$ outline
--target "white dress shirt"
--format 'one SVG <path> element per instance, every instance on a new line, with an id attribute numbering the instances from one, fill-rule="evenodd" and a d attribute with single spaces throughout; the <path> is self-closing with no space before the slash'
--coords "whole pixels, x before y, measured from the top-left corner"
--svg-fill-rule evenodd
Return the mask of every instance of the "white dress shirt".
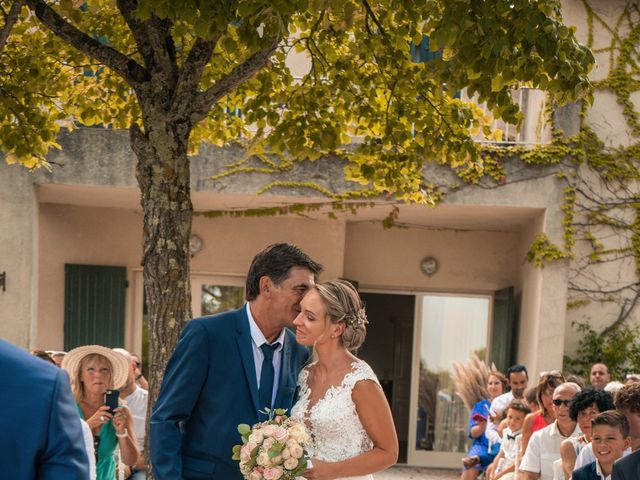
<path id="1" fill-rule="evenodd" d="M 140 387 L 136 386 L 135 390 L 128 396 L 123 399 L 131 412 L 138 450 L 142 453 L 144 450 L 145 432 L 147 412 L 148 402 L 148 392 Z"/>
<path id="2" fill-rule="evenodd" d="M 253 318 L 248 302 L 246 308 L 252 340 L 253 354 L 257 383 L 259 389 L 259 385 L 264 355 L 260 347 L 264 344 L 268 343 L 264 335 Z M 285 338 L 285 329 L 283 328 L 278 338 L 272 343 L 279 342 L 279 346 L 274 352 L 272 363 L 274 368 L 274 382 L 272 394 L 272 405 L 275 400 L 280 376 L 282 354 Z M 261 409 L 266 406 L 260 406 Z"/>
<path id="3" fill-rule="evenodd" d="M 580 435 L 582 434 L 577 424 L 573 432 L 567 437 L 563 436 L 557 428 L 557 421 L 544 428 L 533 433 L 530 439 L 520 466 L 520 470 L 529 472 L 540 473 L 540 480 L 553 480 L 554 476 L 553 465 L 556 460 L 560 459 L 560 444 L 567 438 Z"/>

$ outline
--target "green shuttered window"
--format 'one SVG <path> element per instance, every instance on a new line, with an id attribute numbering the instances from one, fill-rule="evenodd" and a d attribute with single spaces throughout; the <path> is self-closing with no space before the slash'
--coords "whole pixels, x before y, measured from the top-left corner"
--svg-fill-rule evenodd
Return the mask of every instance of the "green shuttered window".
<path id="1" fill-rule="evenodd" d="M 65 264 L 65 311 L 64 338 L 65 350 L 69 350 L 78 346 L 89 344 L 98 344 L 108 347 L 122 347 L 124 342 L 126 267 Z"/>

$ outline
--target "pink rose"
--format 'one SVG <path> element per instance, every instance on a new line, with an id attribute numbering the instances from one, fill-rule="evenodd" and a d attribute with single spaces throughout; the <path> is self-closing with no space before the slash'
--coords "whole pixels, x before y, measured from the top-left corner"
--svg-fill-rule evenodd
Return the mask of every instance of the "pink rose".
<path id="1" fill-rule="evenodd" d="M 289 435 L 286 429 L 281 427 L 279 427 L 274 431 L 273 436 L 273 438 L 278 442 L 283 443 L 287 440 Z"/>
<path id="2" fill-rule="evenodd" d="M 249 480 L 262 480 L 263 478 L 262 474 L 256 470 L 254 470 L 250 473 L 249 478 Z"/>
<path id="3" fill-rule="evenodd" d="M 272 468 L 266 468 L 263 475 L 265 480 L 276 480 L 280 478 L 283 474 L 283 470 L 279 467 L 276 467 Z"/>
<path id="4" fill-rule="evenodd" d="M 262 429 L 262 433 L 263 433 L 265 437 L 271 437 L 274 435 L 273 434 L 278 427 L 275 425 L 267 425 Z"/>

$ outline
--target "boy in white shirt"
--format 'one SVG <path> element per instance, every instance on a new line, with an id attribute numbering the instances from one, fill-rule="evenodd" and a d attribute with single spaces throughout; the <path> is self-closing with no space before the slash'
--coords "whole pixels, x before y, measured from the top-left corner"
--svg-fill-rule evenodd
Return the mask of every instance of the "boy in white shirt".
<path id="1" fill-rule="evenodd" d="M 513 400 L 507 407 L 506 423 L 507 425 L 503 433 L 500 450 L 494 462 L 497 466 L 490 480 L 511 480 L 514 478 L 515 466 L 517 460 L 517 456 L 521 454 L 522 428 L 525 416 L 531 412 L 530 408 L 522 401 L 518 400 Z"/>

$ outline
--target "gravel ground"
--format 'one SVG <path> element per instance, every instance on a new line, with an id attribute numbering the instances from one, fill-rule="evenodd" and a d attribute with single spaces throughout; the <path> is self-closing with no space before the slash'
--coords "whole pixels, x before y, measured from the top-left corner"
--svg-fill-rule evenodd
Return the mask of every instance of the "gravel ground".
<path id="1" fill-rule="evenodd" d="M 455 470 L 447 470 L 433 469 L 414 467 L 393 467 L 385 471 L 374 475 L 375 480 L 458 480 L 461 474 Z"/>

